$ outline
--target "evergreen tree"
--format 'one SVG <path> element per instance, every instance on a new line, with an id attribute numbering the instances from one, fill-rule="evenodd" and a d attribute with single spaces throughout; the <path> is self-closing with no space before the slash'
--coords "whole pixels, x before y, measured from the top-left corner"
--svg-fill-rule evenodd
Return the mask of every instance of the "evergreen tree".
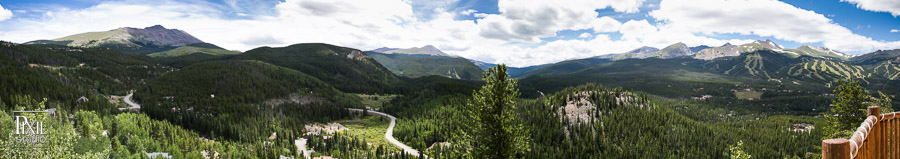
<path id="1" fill-rule="evenodd" d="M 825 133 L 824 137 L 826 138 L 849 137 L 853 129 L 865 120 L 867 106 L 864 104 L 865 100 L 870 98 L 868 95 L 868 91 L 860 87 L 860 83 L 856 81 L 847 81 L 849 82 L 839 81 L 839 86 L 834 90 L 834 94 L 837 96 L 837 100 L 832 100 L 831 109 L 829 112 L 824 115 L 827 121 L 827 125 L 825 128 Z"/>
<path id="2" fill-rule="evenodd" d="M 521 154 L 529 150 L 528 132 L 524 127 L 521 122 L 517 122 L 516 101 L 519 93 L 516 88 L 517 80 L 512 79 L 508 79 L 507 68 L 505 65 L 499 65 L 489 69 L 483 73 L 483 80 L 486 84 L 481 89 L 474 92 L 472 97 L 461 109 L 464 118 L 461 122 L 461 131 L 458 135 L 462 141 L 460 146 L 471 147 L 471 155 L 476 158 L 489 158 L 493 159 L 508 158 L 514 158 L 517 154 Z"/>

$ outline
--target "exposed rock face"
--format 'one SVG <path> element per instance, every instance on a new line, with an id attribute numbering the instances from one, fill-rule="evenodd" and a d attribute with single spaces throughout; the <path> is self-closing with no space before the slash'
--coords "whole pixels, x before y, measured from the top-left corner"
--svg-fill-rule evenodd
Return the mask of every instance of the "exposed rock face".
<path id="1" fill-rule="evenodd" d="M 447 73 L 448 77 L 448 78 L 455 79 L 461 79 L 461 78 L 457 72 L 454 68 L 450 68 L 452 69 L 449 69 Z"/>
<path id="2" fill-rule="evenodd" d="M 103 32 L 94 32 L 82 33 L 51 40 L 52 41 L 67 42 L 66 45 L 76 47 L 96 47 L 105 44 L 119 44 L 129 46 L 138 46 L 150 44 L 161 46 L 170 46 L 174 47 L 183 46 L 190 44 L 199 43 L 203 42 L 184 31 L 176 29 L 166 29 L 165 27 L 158 25 L 153 26 L 141 29 L 125 27 Z"/>
<path id="3" fill-rule="evenodd" d="M 808 45 L 804 45 L 794 49 L 798 52 L 807 55 L 815 57 L 823 57 L 821 56 L 829 57 L 846 58 L 850 58 L 854 56 L 849 54 L 848 54 L 829 49 L 824 47 Z"/>
<path id="4" fill-rule="evenodd" d="M 446 54 L 432 45 L 427 45 L 421 48 L 421 49 L 425 51 L 426 52 L 434 54 Z"/>
<path id="5" fill-rule="evenodd" d="M 665 59 L 678 57 L 683 56 L 687 56 L 695 54 L 690 50 L 688 46 L 683 43 L 677 43 L 672 45 L 671 45 L 657 52 L 654 56 L 657 57 Z"/>
<path id="6" fill-rule="evenodd" d="M 370 57 L 366 55 L 366 54 L 362 52 L 357 50 L 353 50 L 346 56 L 347 58 L 356 60 L 361 61 L 366 59 Z"/>
<path id="7" fill-rule="evenodd" d="M 263 102 L 265 105 L 272 106 L 272 107 L 286 103 L 294 103 L 303 105 L 305 104 L 328 101 L 327 100 L 327 99 L 320 97 L 306 96 L 295 93 L 293 93 L 288 96 L 290 97 L 282 98 L 277 98 L 269 99 Z"/>
<path id="8" fill-rule="evenodd" d="M 704 45 L 699 45 L 701 46 L 690 47 L 690 50 L 695 53 L 700 51 L 701 50 L 709 48 L 711 48 L 710 46 Z"/>
<path id="9" fill-rule="evenodd" d="M 202 41 L 196 38 L 184 31 L 176 29 L 167 29 L 160 25 L 155 25 L 144 29 L 130 28 L 119 28 L 126 30 L 126 32 L 136 38 L 158 43 L 159 45 L 170 46 L 182 46 L 195 43 L 202 43 Z"/>
<path id="10" fill-rule="evenodd" d="M 608 59 L 617 60 L 635 58 L 639 58 L 641 59 L 653 56 L 656 53 L 661 50 L 656 48 L 652 47 L 645 46 L 640 48 L 632 50 L 628 52 L 616 54 L 609 54 L 597 56 L 596 56 L 592 58 L 603 59 Z"/>
<path id="11" fill-rule="evenodd" d="M 734 56 L 738 56 L 740 55 L 740 51 L 736 46 L 728 44 L 724 45 L 726 46 L 712 48 L 708 48 L 700 51 L 694 55 L 694 58 L 699 59 L 709 60 L 721 57 Z"/>
<path id="12" fill-rule="evenodd" d="M 624 54 L 629 54 L 631 55 L 630 58 L 646 58 L 651 56 L 660 50 L 656 48 L 644 46 L 644 47 L 639 48 L 628 52 Z"/>
<path id="13" fill-rule="evenodd" d="M 596 110 L 596 106 L 588 100 L 589 92 L 584 92 L 576 94 L 567 101 L 565 106 L 561 107 L 565 113 L 565 118 L 567 118 L 572 124 L 580 122 L 588 122 L 593 120 L 591 113 Z"/>
<path id="14" fill-rule="evenodd" d="M 431 45 L 427 45 L 425 46 L 417 48 L 418 47 L 416 47 L 404 49 L 397 49 L 385 51 L 382 53 L 391 54 L 399 54 L 420 55 L 441 56 L 451 56 Z"/>
<path id="15" fill-rule="evenodd" d="M 650 105 L 646 105 L 639 101 L 638 97 L 626 93 L 606 92 L 595 92 L 585 91 L 583 92 L 573 94 L 566 99 L 566 105 L 559 107 L 558 113 L 565 113 L 565 115 L 559 114 L 561 118 L 566 118 L 570 123 L 568 124 L 585 123 L 597 120 L 594 113 L 599 109 L 597 104 L 591 102 L 592 95 L 598 95 L 593 93 L 605 93 L 615 96 L 614 100 L 614 104 L 620 106 L 634 106 L 643 109 L 650 109 Z"/>
<path id="16" fill-rule="evenodd" d="M 752 44 L 756 44 L 768 49 L 774 50 L 778 50 L 783 49 L 783 48 L 779 46 L 772 41 L 768 39 L 764 41 L 758 40 L 753 42 Z"/>
<path id="17" fill-rule="evenodd" d="M 621 54 L 604 54 L 606 55 L 601 55 L 593 57 L 593 58 L 602 59 L 613 59 L 617 57 L 618 56 L 623 55 Z"/>

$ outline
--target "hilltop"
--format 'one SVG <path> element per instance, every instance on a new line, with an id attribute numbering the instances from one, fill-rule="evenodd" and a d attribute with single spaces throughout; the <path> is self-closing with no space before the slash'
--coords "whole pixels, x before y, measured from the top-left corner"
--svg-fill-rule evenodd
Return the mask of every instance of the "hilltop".
<path id="1" fill-rule="evenodd" d="M 437 48 L 431 45 L 425 45 L 427 46 L 420 47 L 416 47 L 408 48 L 404 49 L 390 48 L 385 47 L 374 50 L 370 52 L 375 52 L 389 54 L 397 54 L 416 55 L 437 56 L 450 56 Z"/>
<path id="2" fill-rule="evenodd" d="M 123 27 L 107 31 L 93 32 L 82 33 L 49 40 L 38 40 L 25 43 L 28 44 L 51 44 L 85 48 L 106 48 L 120 51 L 128 53 L 146 54 L 171 50 L 180 47 L 198 43 L 205 43 L 197 38 L 182 30 L 176 29 L 169 29 L 159 25 L 155 25 L 150 27 L 140 28 Z"/>

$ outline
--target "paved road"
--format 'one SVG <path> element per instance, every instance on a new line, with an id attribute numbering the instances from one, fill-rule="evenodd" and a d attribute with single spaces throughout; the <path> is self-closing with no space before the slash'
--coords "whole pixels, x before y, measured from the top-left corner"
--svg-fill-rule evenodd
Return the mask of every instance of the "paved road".
<path id="1" fill-rule="evenodd" d="M 298 151 L 302 152 L 303 155 L 305 159 L 311 159 L 310 155 L 307 151 L 306 147 L 307 141 L 307 139 L 301 138 L 299 140 L 295 140 L 295 144 L 298 148 Z"/>
<path id="2" fill-rule="evenodd" d="M 394 127 L 396 122 L 395 123 L 396 118 L 393 116 L 385 113 L 374 111 L 369 110 L 368 113 L 370 114 L 374 114 L 383 116 L 387 117 L 391 119 L 391 122 L 385 134 L 385 139 L 387 140 L 394 145 L 402 149 L 408 154 L 414 155 L 414 156 L 418 157 L 420 154 L 420 152 L 402 143 L 395 139 L 392 135 L 392 131 Z M 354 111 L 361 112 L 366 110 L 361 109 L 358 109 L 348 108 L 349 110 Z M 422 154 L 426 158 L 430 158 L 426 155 Z"/>
<path id="3" fill-rule="evenodd" d="M 133 92 L 130 93 L 124 97 L 124 99 L 125 103 L 129 105 L 131 107 L 123 108 L 117 108 L 120 110 L 139 109 L 140 109 L 140 105 L 135 103 L 132 101 L 131 100 L 132 95 L 133 97 Z"/>

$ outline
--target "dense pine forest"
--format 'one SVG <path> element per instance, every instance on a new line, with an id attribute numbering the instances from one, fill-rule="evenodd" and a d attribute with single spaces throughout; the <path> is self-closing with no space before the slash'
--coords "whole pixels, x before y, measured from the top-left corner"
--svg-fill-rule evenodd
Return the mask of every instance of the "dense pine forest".
<path id="1" fill-rule="evenodd" d="M 441 75 L 400 76 L 360 50 L 326 44 L 298 44 L 280 48 L 264 47 L 237 54 L 196 53 L 154 57 L 102 48 L 86 48 L 44 44 L 29 45 L 1 42 L 0 48 L 0 104 L 0 141 L 3 158 L 26 156 L 40 158 L 149 158 L 148 154 L 163 154 L 176 158 L 296 158 L 328 156 L 338 158 L 482 158 L 499 156 L 509 158 L 727 158 L 744 155 L 754 158 L 820 158 L 822 138 L 842 136 L 825 117 L 843 91 L 851 88 L 864 90 L 861 100 L 878 102 L 889 107 L 896 102 L 898 80 L 890 78 L 895 54 L 867 56 L 846 63 L 809 57 L 790 57 L 766 50 L 710 61 L 683 58 L 569 61 L 534 70 L 516 78 L 509 74 L 505 65 L 495 66 L 483 73 L 468 72 L 462 80 Z M 53 151 L 12 148 L 13 111 L 55 110 L 47 124 Z M 389 117 L 371 113 L 378 111 L 397 118 L 391 136 L 419 153 L 409 153 L 384 140 Z M 420 57 L 377 54 L 378 58 L 424 60 Z M 140 104 L 140 109 L 131 109 L 128 100 Z M 845 87 L 845 81 L 858 81 L 854 87 Z M 476 68 L 467 63 L 463 68 Z M 132 100 L 123 98 L 132 93 Z"/>

